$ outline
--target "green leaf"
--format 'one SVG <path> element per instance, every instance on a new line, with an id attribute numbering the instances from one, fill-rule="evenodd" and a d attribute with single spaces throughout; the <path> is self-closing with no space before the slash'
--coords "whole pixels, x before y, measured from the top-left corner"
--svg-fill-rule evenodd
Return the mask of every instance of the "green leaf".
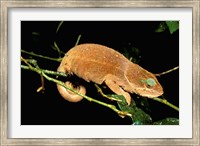
<path id="1" fill-rule="evenodd" d="M 152 123 L 154 124 L 152 125 L 179 125 L 179 119 L 175 118 L 167 118 L 162 120 Z"/>
<path id="2" fill-rule="evenodd" d="M 124 112 L 126 112 L 132 114 L 131 120 L 132 118 L 133 125 L 143 125 L 152 123 L 152 121 L 151 117 L 142 110 L 140 108 L 136 107 L 136 103 L 132 100 L 130 105 L 128 107 L 128 105 L 125 98 L 123 97 L 125 96 L 113 94 L 109 94 L 108 96 L 116 99 L 120 99 L 121 101 L 122 102 L 117 102 L 118 105 L 121 111 L 122 110 Z"/>
<path id="3" fill-rule="evenodd" d="M 158 25 L 160 26 L 154 31 L 157 32 L 163 32 L 168 29 L 169 29 L 170 33 L 171 34 L 172 34 L 177 30 L 179 29 L 179 21 L 164 21 L 166 22 L 162 22 Z"/>
<path id="4" fill-rule="evenodd" d="M 172 34 L 177 30 L 179 29 L 179 21 L 166 21 L 166 23 L 168 27 L 171 34 Z"/>
<path id="5" fill-rule="evenodd" d="M 154 31 L 157 32 L 161 32 L 165 31 L 167 27 L 165 22 L 161 22 L 159 25 L 159 27 Z"/>
<path id="6" fill-rule="evenodd" d="M 130 106 L 122 104 L 121 102 L 118 102 L 118 105 L 121 110 L 125 112 L 127 112 L 131 114 L 132 114 L 131 120 L 132 118 L 133 125 L 147 125 L 152 123 L 152 121 L 151 117 L 142 110 L 140 108 L 136 107 L 136 106 L 135 102 L 132 101 Z"/>

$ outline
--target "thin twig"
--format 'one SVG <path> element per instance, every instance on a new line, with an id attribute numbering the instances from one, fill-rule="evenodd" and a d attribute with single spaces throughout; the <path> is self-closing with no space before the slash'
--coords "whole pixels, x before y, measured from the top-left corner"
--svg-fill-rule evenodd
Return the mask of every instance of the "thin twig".
<path id="1" fill-rule="evenodd" d="M 59 30 L 64 21 L 61 21 L 58 26 L 56 32 L 57 34 Z"/>
<path id="2" fill-rule="evenodd" d="M 40 55 L 33 52 L 29 52 L 24 50 L 21 50 L 22 53 L 28 54 L 32 56 L 35 56 L 40 58 L 47 59 L 53 61 L 61 62 L 62 58 L 53 58 L 46 56 Z"/>
<path id="3" fill-rule="evenodd" d="M 37 72 L 39 74 L 41 74 L 41 71 L 36 68 L 31 66 L 32 65 L 28 63 L 28 61 L 21 56 L 21 61 L 22 61 L 29 66 L 26 66 L 31 70 Z"/>
<path id="4" fill-rule="evenodd" d="M 82 35 L 79 35 L 75 44 L 75 46 L 77 46 L 80 40 L 81 36 Z"/>
<path id="5" fill-rule="evenodd" d="M 30 65 L 32 64 L 29 64 L 29 62 L 33 64 L 36 68 L 35 69 L 37 70 L 35 70 L 39 75 L 40 73 L 41 80 L 41 84 L 42 84 L 37 90 L 37 92 L 40 92 L 42 90 L 43 93 L 44 91 L 44 78 L 39 70 L 38 72 L 37 69 L 39 69 L 39 66 L 38 66 L 36 61 L 34 59 L 28 60 L 24 59 L 21 55 L 21 61 L 22 61 L 29 66 L 27 66 L 30 70 L 34 70 L 34 67 Z"/>
<path id="6" fill-rule="evenodd" d="M 43 94 L 45 89 L 44 84 L 44 78 L 40 73 L 41 82 L 41 86 L 37 89 L 37 93 L 38 92 L 42 91 Z"/>
<path id="7" fill-rule="evenodd" d="M 41 69 L 40 70 L 46 74 L 58 76 L 67 77 L 68 75 L 62 72 L 57 72 L 49 70 Z M 29 66 L 21 65 L 21 68 L 27 70 L 37 71 L 37 69 L 36 68 L 32 69 L 29 68 Z"/>
<path id="8" fill-rule="evenodd" d="M 96 87 L 98 92 L 104 97 L 110 99 L 112 101 L 122 102 L 122 100 L 115 98 L 109 96 L 103 93 L 102 89 L 96 84 L 95 83 L 95 87 Z"/>
<path id="9" fill-rule="evenodd" d="M 30 69 L 32 67 L 31 64 L 27 63 L 29 62 L 21 56 L 21 61 L 22 61 L 29 66 Z"/>
<path id="10" fill-rule="evenodd" d="M 180 67 L 178 66 L 176 67 L 175 67 L 171 69 L 161 73 L 154 74 L 155 76 L 159 76 L 169 73 L 178 69 Z"/>
<path id="11" fill-rule="evenodd" d="M 54 46 L 51 47 L 58 52 L 59 58 L 59 59 L 63 58 L 60 56 L 63 54 L 64 56 L 65 52 L 61 51 L 56 42 L 55 40 L 54 42 Z"/>
<path id="12" fill-rule="evenodd" d="M 162 103 L 176 110 L 177 111 L 179 111 L 179 108 L 176 106 L 172 104 L 165 99 L 157 98 L 158 97 L 155 98 L 151 98 L 151 99 Z"/>

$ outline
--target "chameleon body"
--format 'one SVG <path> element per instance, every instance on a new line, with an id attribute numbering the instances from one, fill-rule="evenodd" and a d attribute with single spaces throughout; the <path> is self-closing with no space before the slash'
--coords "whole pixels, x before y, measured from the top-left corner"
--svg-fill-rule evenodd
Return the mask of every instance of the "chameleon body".
<path id="1" fill-rule="evenodd" d="M 156 78 L 155 75 L 144 69 L 137 64 L 133 63 L 121 54 L 113 49 L 102 45 L 94 44 L 83 44 L 76 46 L 69 50 L 65 55 L 60 65 L 57 70 L 57 71 L 66 73 L 70 74 L 74 74 L 80 78 L 81 78 L 88 82 L 92 81 L 97 84 L 105 83 L 113 92 L 119 95 L 123 95 L 127 102 L 129 106 L 131 102 L 131 97 L 129 93 L 133 93 L 137 94 L 141 96 L 152 98 L 157 97 L 163 94 L 163 89 L 162 87 Z M 67 90 L 63 87 L 57 84 L 58 90 L 63 97 L 67 100 L 72 102 L 76 102 L 81 101 L 82 97 Z M 85 94 L 87 92 L 83 86 L 79 86 L 76 90 L 78 90 L 81 94 Z M 69 82 L 66 82 L 66 85 L 73 87 Z"/>

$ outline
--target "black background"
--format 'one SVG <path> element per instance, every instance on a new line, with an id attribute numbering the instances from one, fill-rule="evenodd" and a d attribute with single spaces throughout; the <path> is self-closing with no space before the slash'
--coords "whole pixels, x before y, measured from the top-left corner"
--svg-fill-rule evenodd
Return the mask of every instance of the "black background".
<path id="1" fill-rule="evenodd" d="M 56 30 L 60 22 L 56 21 L 21 21 L 21 49 L 28 51 L 32 51 L 38 54 L 58 58 L 58 53 L 51 48 L 55 40 L 62 51 L 66 52 L 75 45 L 78 35 L 82 36 L 78 44 L 87 43 L 95 43 L 104 45 L 112 48 L 122 53 L 124 48 L 137 47 L 140 51 L 140 60 L 139 65 L 153 73 L 163 72 L 179 65 L 179 30 L 172 34 L 167 30 L 161 33 L 155 32 L 161 22 L 155 21 L 96 21 L 65 21 L 58 32 L 56 34 Z M 25 70 L 21 70 L 21 124 L 24 125 L 74 125 L 78 124 L 82 125 L 113 124 L 111 125 L 121 124 L 132 124 L 130 118 L 122 118 L 110 109 L 88 101 L 84 99 L 78 103 L 71 103 L 63 99 L 58 92 L 55 84 L 46 80 L 45 81 L 45 90 L 44 94 L 36 92 L 37 88 L 41 85 L 40 76 L 34 72 Z M 167 100 L 177 106 L 179 105 L 179 71 L 177 70 L 173 72 L 157 78 L 164 89 L 164 95 Z M 151 111 L 147 113 L 152 117 L 153 121 L 157 121 L 167 117 L 173 117 L 178 118 L 179 116 L 178 112 L 167 106 L 158 102 L 148 99 L 149 105 Z M 42 68 L 56 71 L 60 63 L 34 57 L 38 61 L 38 65 Z M 106 102 L 111 104 L 112 102 L 100 96 L 96 91 L 92 83 L 85 83 L 87 88 L 87 95 Z M 30 55 L 22 54 L 23 58 L 29 58 Z M 40 34 L 32 33 L 36 32 Z"/>

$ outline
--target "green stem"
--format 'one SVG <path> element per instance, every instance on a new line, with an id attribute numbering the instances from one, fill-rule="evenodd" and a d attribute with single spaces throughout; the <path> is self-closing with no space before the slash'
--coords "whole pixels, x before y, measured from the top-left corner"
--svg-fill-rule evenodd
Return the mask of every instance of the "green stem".
<path id="1" fill-rule="evenodd" d="M 172 104 L 165 99 L 157 98 L 158 97 L 155 98 L 151 98 L 151 99 L 162 103 L 176 110 L 177 111 L 179 111 L 179 108 L 176 106 Z"/>
<path id="2" fill-rule="evenodd" d="M 80 40 L 81 36 L 82 35 L 79 35 L 75 44 L 75 46 L 77 46 Z"/>
<path id="3" fill-rule="evenodd" d="M 169 70 L 165 71 L 161 73 L 153 74 L 156 76 L 160 76 L 166 74 L 167 74 L 180 68 L 179 67 L 178 65 L 177 67 L 175 67 Z"/>
<path id="4" fill-rule="evenodd" d="M 59 30 L 64 21 L 61 21 L 58 26 L 56 32 L 57 34 Z"/>
<path id="5" fill-rule="evenodd" d="M 111 97 L 103 93 L 102 89 L 96 84 L 95 83 L 95 87 L 96 87 L 98 92 L 104 97 L 110 99 L 112 101 L 122 102 L 122 100 Z"/>
<path id="6" fill-rule="evenodd" d="M 58 52 L 59 58 L 58 59 L 62 58 L 61 57 L 62 53 L 64 56 L 65 52 L 61 51 L 58 46 L 55 40 L 54 42 L 54 46 L 51 47 Z M 61 61 L 62 60 L 60 60 L 60 61 Z"/>
<path id="7" fill-rule="evenodd" d="M 46 74 L 58 76 L 67 77 L 68 75 L 64 73 L 60 72 L 50 71 L 52 70 L 39 69 Z M 21 68 L 27 70 L 31 70 L 37 72 L 37 69 L 35 68 L 30 69 L 29 66 L 21 65 Z"/>
<path id="8" fill-rule="evenodd" d="M 46 56 L 40 55 L 33 52 L 29 52 L 24 50 L 21 50 L 22 53 L 28 54 L 32 56 L 35 56 L 40 58 L 47 59 L 53 61 L 61 62 L 62 58 L 53 58 Z"/>

